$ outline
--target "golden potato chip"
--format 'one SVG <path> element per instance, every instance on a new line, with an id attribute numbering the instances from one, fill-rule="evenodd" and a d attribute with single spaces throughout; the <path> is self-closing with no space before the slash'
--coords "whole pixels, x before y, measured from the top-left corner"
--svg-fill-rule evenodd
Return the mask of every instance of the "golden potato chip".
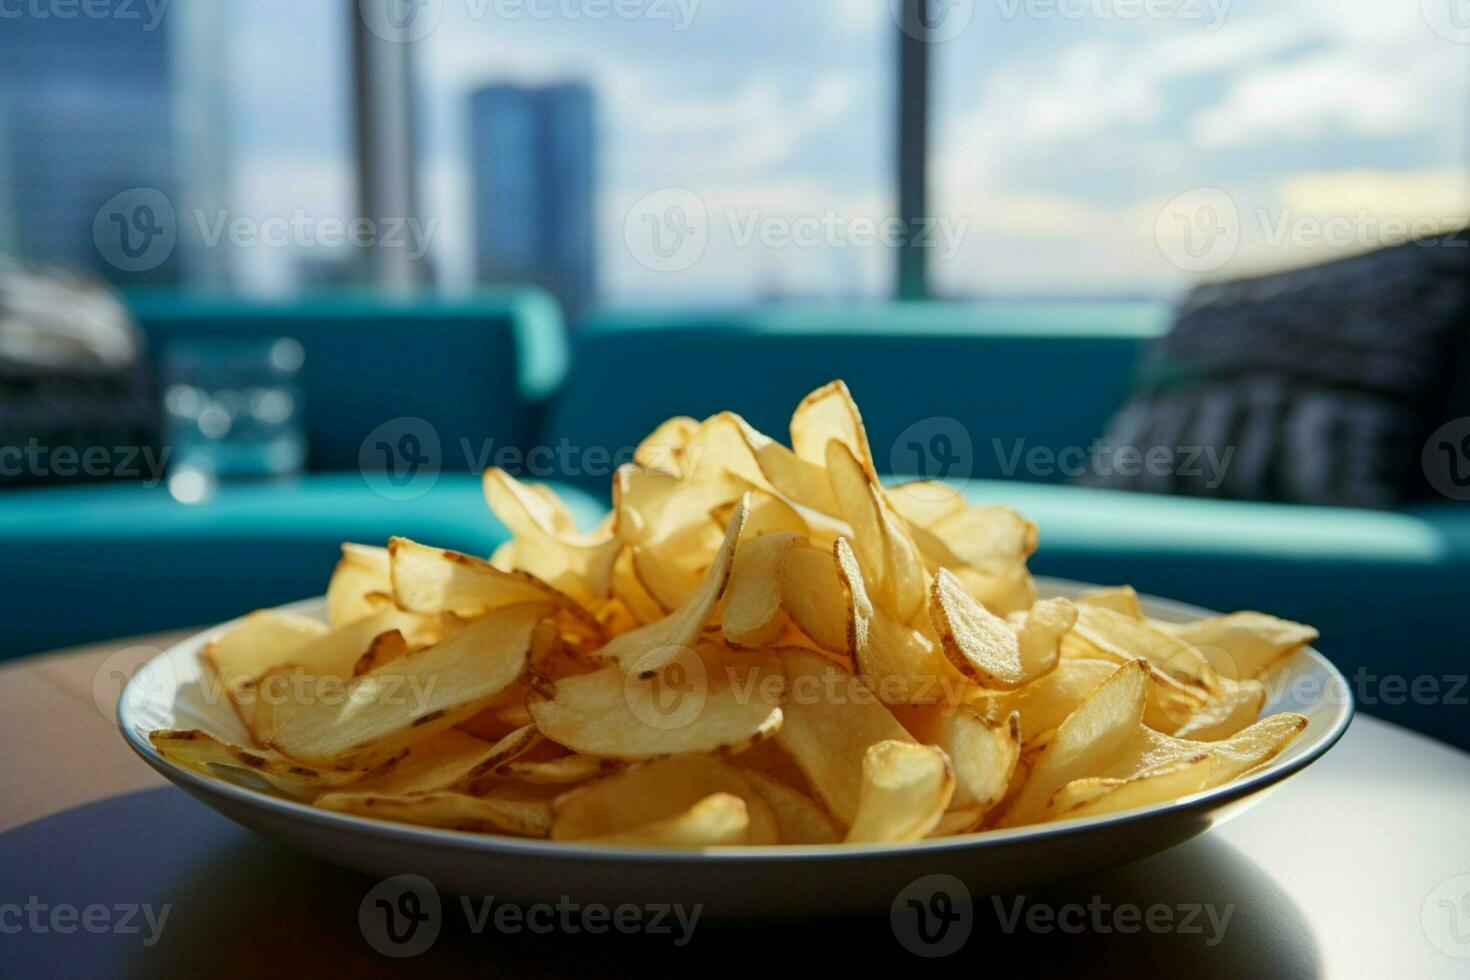
<path id="1" fill-rule="evenodd" d="M 328 627 L 317 620 L 302 615 L 262 610 L 250 614 L 207 644 L 201 655 L 214 680 L 226 694 L 247 729 L 251 726 L 255 700 L 253 694 L 255 681 L 266 672 L 287 662 L 294 651 L 328 633 Z"/>
<path id="2" fill-rule="evenodd" d="M 736 647 L 760 647 L 774 642 L 782 633 L 788 621 L 782 606 L 786 556 L 804 540 L 800 535 L 788 532 L 775 532 L 750 539 L 741 545 L 735 554 L 720 621 L 723 635 L 727 642 Z"/>
<path id="3" fill-rule="evenodd" d="M 412 745 L 398 764 L 387 773 L 352 784 L 352 792 L 393 796 L 446 790 L 472 780 L 497 766 L 526 752 L 541 739 L 533 727 L 526 726 L 492 743 L 455 729 L 449 729 Z"/>
<path id="4" fill-rule="evenodd" d="M 341 547 L 342 555 L 330 578 L 326 594 L 328 622 L 335 629 L 374 612 L 377 606 L 367 597 L 390 591 L 388 554 L 385 548 L 345 542 Z"/>
<path id="5" fill-rule="evenodd" d="M 862 570 L 868 593 L 874 603 L 902 623 L 910 622 L 921 612 L 926 601 L 925 569 L 917 547 L 913 542 L 904 523 L 890 507 L 881 488 L 844 444 L 834 441 L 828 445 L 828 472 L 834 496 L 853 532 L 849 543 Z"/>
<path id="6" fill-rule="evenodd" d="M 1238 612 L 1231 614 L 1203 619 L 1183 624 L 1171 624 L 1153 621 L 1155 627 L 1202 651 L 1220 676 L 1235 680 L 1259 678 L 1279 662 L 1319 637 L 1318 631 L 1309 626 L 1257 612 Z"/>
<path id="7" fill-rule="evenodd" d="M 784 573 L 781 580 L 782 606 L 794 624 L 813 642 L 824 649 L 845 656 L 852 656 L 848 629 L 849 603 L 847 591 L 839 574 L 837 561 L 833 552 L 800 545 L 790 549 L 784 559 Z"/>
<path id="8" fill-rule="evenodd" d="M 741 773 L 769 804 L 775 816 L 779 831 L 779 844 L 815 844 L 838 843 L 843 839 L 842 831 L 822 807 L 808 796 L 784 783 L 760 772 L 742 769 Z"/>
<path id="9" fill-rule="evenodd" d="M 820 468 L 828 466 L 828 447 L 833 441 L 845 447 L 861 466 L 864 472 L 876 481 L 876 471 L 861 415 L 845 383 L 839 380 L 829 383 L 807 395 L 799 404 L 793 414 L 790 424 L 791 447 L 797 457 Z"/>
<path id="10" fill-rule="evenodd" d="M 477 831 L 488 830 L 533 837 L 546 837 L 550 829 L 550 806 L 544 801 L 471 796 L 467 794 L 448 792 L 396 795 L 383 795 L 371 793 L 333 792 L 320 795 L 313 804 L 321 808 L 359 816 L 448 829 Z"/>
<path id="11" fill-rule="evenodd" d="M 396 536 L 389 541 L 390 568 L 393 598 L 399 609 L 424 614 L 452 613 L 470 618 L 515 603 L 550 601 L 555 603 L 588 630 L 600 632 L 596 619 L 575 601 L 526 572 L 503 572 L 486 561 L 454 551 L 427 546 Z"/>
<path id="12" fill-rule="evenodd" d="M 1046 806 L 1055 792 L 1073 780 L 1101 775 L 1108 766 L 1136 740 L 1141 726 L 1148 692 L 1149 676 L 1146 664 L 1141 661 L 1130 661 L 1120 667 L 1064 720 L 1034 763 L 1028 780 L 1002 819 L 1002 826 L 1014 826 L 1035 822 L 1048 816 Z"/>
<path id="13" fill-rule="evenodd" d="M 378 762 L 371 769 L 328 769 L 306 766 L 271 750 L 249 749 L 223 742 L 200 730 L 156 730 L 149 733 L 150 742 L 162 756 L 181 765 L 207 773 L 209 766 L 217 765 L 251 771 L 272 779 L 299 785 L 324 787 L 341 786 L 389 773 L 407 755 L 406 751 Z"/>
<path id="14" fill-rule="evenodd" d="M 1220 694 L 1195 711 L 1186 721 L 1171 733 L 1176 737 L 1205 742 L 1212 742 L 1231 737 L 1247 727 L 1258 719 L 1266 701 L 1266 689 L 1262 683 L 1254 680 L 1234 681 L 1222 675 L 1220 681 L 1222 688 Z"/>
<path id="15" fill-rule="evenodd" d="M 1078 597 L 1077 602 L 1083 605 L 1097 606 L 1108 609 L 1132 619 L 1141 621 L 1145 619 L 1137 593 L 1132 586 L 1121 586 L 1089 590 Z"/>
<path id="16" fill-rule="evenodd" d="M 742 532 L 747 510 L 743 501 L 733 514 L 725 537 L 698 591 L 687 603 L 669 616 L 615 637 L 595 653 L 596 658 L 603 661 L 616 661 L 621 669 L 652 675 L 685 650 L 691 648 L 700 632 L 711 618 L 728 582 L 736 548 Z"/>
<path id="17" fill-rule="evenodd" d="M 1054 670 L 1060 659 L 1059 648 L 1062 637 L 1072 628 L 1078 613 L 1066 599 L 1050 599 L 1034 605 L 1018 630 L 976 601 L 953 575 L 942 569 L 934 579 L 928 608 L 944 653 L 955 667 L 977 683 L 990 689 L 1015 690 Z"/>
<path id="18" fill-rule="evenodd" d="M 776 740 L 808 778 L 811 787 L 833 815 L 847 825 L 856 817 L 862 782 L 862 762 L 869 746 L 887 740 L 916 742 L 861 679 L 848 674 L 819 654 L 787 649 L 780 654 L 786 674 L 788 694 L 783 706 L 784 719 Z"/>
<path id="19" fill-rule="evenodd" d="M 700 752 L 737 753 L 776 733 L 783 723 L 781 674 L 775 661 L 755 664 L 742 671 L 734 664 L 721 664 L 717 656 L 687 650 L 682 656 L 660 663 L 650 676 L 627 674 L 614 665 L 588 674 L 535 683 L 526 705 L 538 729 L 550 739 L 578 753 L 627 760 L 647 759 L 675 753 Z"/>
<path id="20" fill-rule="evenodd" d="M 580 839 L 584 843 L 660 847 L 688 848 L 750 844 L 748 806 L 742 798 L 726 793 L 715 793 L 697 802 L 687 810 L 670 818 L 619 833 Z"/>
<path id="21" fill-rule="evenodd" d="M 954 777 L 947 756 L 939 749 L 901 740 L 885 740 L 870 746 L 865 753 L 862 768 L 862 783 L 857 811 L 845 837 L 847 843 L 892 843 L 919 840 L 929 833 L 944 815 L 954 791 Z"/>
<path id="22" fill-rule="evenodd" d="M 555 607 L 547 603 L 529 603 L 501 608 L 473 622 L 446 641 L 402 657 L 386 666 L 349 680 L 338 696 L 286 701 L 276 705 L 270 746 L 293 758 L 327 764 L 362 756 L 373 757 L 390 753 L 402 745 L 450 727 L 476 713 L 522 677 L 528 663 L 537 626 Z"/>
<path id="23" fill-rule="evenodd" d="M 869 600 L 859 563 L 845 539 L 839 539 L 836 548 L 837 567 L 849 594 L 849 634 L 858 671 L 886 703 L 919 704 L 958 700 L 967 686 L 966 680 L 948 660 L 937 641 L 897 621 Z"/>
<path id="24" fill-rule="evenodd" d="M 682 476 L 684 447 L 690 436 L 698 427 L 698 420 L 685 416 L 677 416 L 666 420 L 640 442 L 634 453 L 634 462 L 641 467 L 653 470 L 660 470 L 675 476 Z"/>
<path id="25" fill-rule="evenodd" d="M 515 545 L 510 555 L 516 569 L 526 572 L 579 602 L 586 603 L 606 596 L 610 588 L 612 565 L 622 544 L 616 535 L 576 535 L 560 529 L 556 508 L 549 506 L 544 495 L 529 488 L 498 468 L 486 469 L 483 480 L 484 493 L 490 508 L 515 537 Z"/>
<path id="26" fill-rule="evenodd" d="M 745 775 L 719 758 L 703 754 L 674 755 L 629 768 L 603 779 L 571 790 L 555 798 L 552 837 L 559 840 L 609 839 L 679 817 L 715 793 L 730 795 L 742 802 L 745 814 L 740 839 L 729 843 L 773 844 L 778 841 L 778 822 L 770 805 Z"/>

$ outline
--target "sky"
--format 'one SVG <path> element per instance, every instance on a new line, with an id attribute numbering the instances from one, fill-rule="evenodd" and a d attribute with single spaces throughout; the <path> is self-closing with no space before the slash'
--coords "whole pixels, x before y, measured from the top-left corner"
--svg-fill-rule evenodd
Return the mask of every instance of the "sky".
<path id="1" fill-rule="evenodd" d="M 1406 232 L 1451 224 L 1470 210 L 1466 156 L 1470 99 L 1470 18 L 1453 18 L 1463 0 L 950 0 L 932 47 L 931 190 L 927 228 L 896 231 L 926 236 L 936 289 L 947 295 L 1167 295 L 1201 279 L 1244 275 L 1401 240 Z M 473 261 L 464 121 L 466 93 L 490 81 L 583 80 L 595 90 L 599 122 L 598 279 L 608 302 L 742 302 L 767 296 L 878 297 L 892 289 L 892 254 L 869 232 L 893 212 L 896 21 L 886 0 L 439 0 L 433 30 L 414 43 L 420 116 L 420 210 L 436 221 L 431 246 L 435 268 L 448 288 L 468 286 Z M 346 34 L 336 0 L 257 0 L 231 8 L 230 57 L 237 208 L 248 214 L 347 213 L 351 207 Z M 637 238 L 648 207 L 661 222 L 671 199 L 698 211 L 697 253 L 660 263 Z M 291 253 L 256 248 L 240 257 L 245 285 L 272 290 L 290 281 Z"/>

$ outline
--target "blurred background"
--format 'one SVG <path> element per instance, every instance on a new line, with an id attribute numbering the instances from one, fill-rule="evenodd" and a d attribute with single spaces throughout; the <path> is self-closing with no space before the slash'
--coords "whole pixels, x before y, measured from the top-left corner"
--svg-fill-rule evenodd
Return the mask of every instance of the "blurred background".
<path id="1" fill-rule="evenodd" d="M 613 469 L 661 418 L 734 408 L 777 437 L 801 394 L 839 375 L 854 389 L 885 471 L 946 480 L 969 499 L 1009 502 L 1041 524 L 1040 572 L 1136 585 L 1218 608 L 1263 607 L 1320 625 L 1327 653 L 1368 674 L 1359 701 L 1441 736 L 1464 739 L 1450 690 L 1466 673 L 1464 573 L 1470 569 L 1470 348 L 1468 344 L 1470 11 L 1461 0 L 265 0 L 240 5 L 190 0 L 27 0 L 0 5 L 0 524 L 12 546 L 0 578 L 8 655 L 214 619 L 318 591 L 344 538 L 378 543 L 394 531 L 484 553 L 505 535 L 481 507 L 473 475 L 490 464 L 561 484 L 582 519 L 597 519 Z M 1383 703 L 1383 676 L 1434 678 L 1430 703 Z"/>

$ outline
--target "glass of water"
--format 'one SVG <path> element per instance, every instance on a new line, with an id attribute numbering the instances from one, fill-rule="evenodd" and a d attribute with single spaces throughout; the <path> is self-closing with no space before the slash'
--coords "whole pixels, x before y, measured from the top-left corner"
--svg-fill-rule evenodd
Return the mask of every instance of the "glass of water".
<path id="1" fill-rule="evenodd" d="M 300 343 L 291 338 L 202 338 L 176 341 L 166 348 L 163 363 L 165 438 L 170 493 L 178 500 L 192 504 L 209 498 L 222 481 L 288 477 L 300 473 L 307 455 L 300 377 L 304 356 Z"/>

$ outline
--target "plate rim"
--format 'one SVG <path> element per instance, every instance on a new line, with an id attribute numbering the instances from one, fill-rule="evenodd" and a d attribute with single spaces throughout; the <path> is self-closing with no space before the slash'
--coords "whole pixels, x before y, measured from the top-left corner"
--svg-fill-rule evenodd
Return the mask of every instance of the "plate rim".
<path id="1" fill-rule="evenodd" d="M 837 860 L 856 857 L 883 858 L 941 854 L 955 850 L 983 849 L 1075 836 L 1113 827 L 1185 813 L 1204 806 L 1223 806 L 1269 788 L 1297 774 L 1325 755 L 1344 735 L 1356 714 L 1356 701 L 1345 675 L 1324 655 L 1309 643 L 1293 655 L 1308 657 L 1328 674 L 1329 686 L 1343 694 L 1326 732 L 1300 754 L 1281 762 L 1269 761 L 1265 768 L 1230 783 L 1163 803 L 1108 814 L 894 844 L 850 843 L 803 845 L 733 845 L 692 849 L 634 845 L 611 846 L 424 827 L 343 813 L 252 790 L 225 780 L 211 778 L 166 760 L 140 732 L 129 702 L 140 703 L 131 692 L 148 667 L 184 648 L 202 646 L 206 638 L 244 618 L 239 617 L 195 632 L 157 654 L 135 672 L 121 691 L 117 707 L 117 726 L 128 746 L 146 763 L 171 782 L 193 792 L 226 797 L 231 802 L 278 817 L 293 818 L 316 826 L 390 838 L 402 842 L 493 854 L 503 852 L 560 859 L 650 863 L 669 861 L 715 863 L 802 860 Z M 1184 618 L 1222 615 L 1184 602 L 1139 593 L 1140 601 Z M 1069 579 L 1036 576 L 1041 591 L 1078 593 L 1098 586 Z M 314 612 L 324 608 L 324 595 L 271 607 L 274 612 Z"/>

